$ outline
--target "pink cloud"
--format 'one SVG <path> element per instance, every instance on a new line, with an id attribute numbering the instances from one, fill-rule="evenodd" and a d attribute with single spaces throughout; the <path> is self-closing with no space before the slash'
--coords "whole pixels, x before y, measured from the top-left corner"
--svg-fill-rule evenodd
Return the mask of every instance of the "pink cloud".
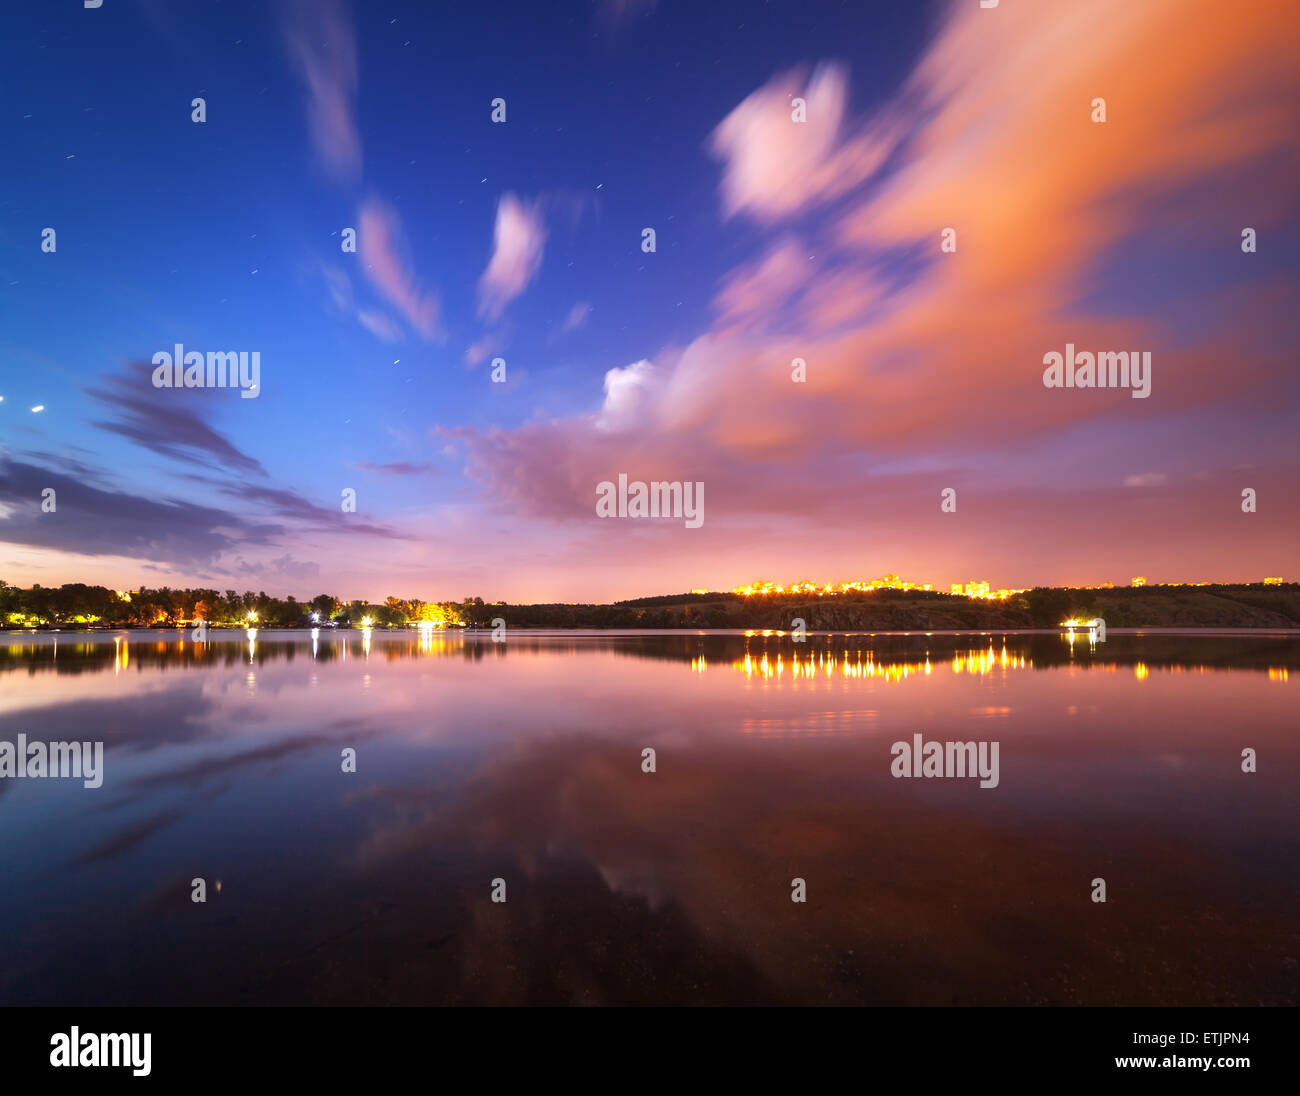
<path id="1" fill-rule="evenodd" d="M 494 251 L 490 262 L 479 282 L 480 315 L 492 320 L 498 319 L 507 304 L 524 292 L 540 268 L 547 233 L 537 204 L 524 204 L 514 194 L 506 193 L 499 202 L 494 233 Z"/>
<path id="2" fill-rule="evenodd" d="M 568 314 L 561 328 L 561 333 L 567 333 L 584 327 L 588 321 L 592 308 L 590 302 L 582 301 L 575 304 Z"/>
<path id="3" fill-rule="evenodd" d="M 309 128 L 317 154 L 328 170 L 339 176 L 353 178 L 360 173 L 362 148 L 355 115 L 355 102 L 358 86 L 357 48 L 351 24 L 339 0 L 322 0 L 309 4 L 299 1 L 291 5 L 283 26 L 284 39 L 291 63 L 304 86 Z"/>
<path id="4" fill-rule="evenodd" d="M 361 208 L 359 215 L 359 253 L 368 278 L 390 303 L 400 311 L 412 328 L 426 340 L 431 339 L 436 332 L 440 305 L 436 295 L 423 290 L 401 255 L 404 243 L 400 226 L 395 213 L 376 201 L 368 200 Z"/>
<path id="5" fill-rule="evenodd" d="M 982 469 L 984 490 L 1057 470 L 1080 489 L 1061 453 L 1067 439 L 1108 439 L 1087 470 L 1098 478 L 1097 510 L 1146 465 L 1152 432 L 1178 429 L 1223 400 L 1223 362 L 1233 361 L 1233 393 L 1276 400 L 1291 385 L 1287 354 L 1264 334 L 1285 327 L 1287 283 L 1201 290 L 1195 333 L 1177 329 L 1163 304 L 1155 313 L 1088 307 L 1101 269 L 1123 239 L 1184 225 L 1188 209 L 1212 211 L 1246 179 L 1274 220 L 1295 213 L 1296 199 L 1279 178 L 1265 186 L 1256 168 L 1266 156 L 1287 153 L 1300 117 L 1295 49 L 1265 14 L 1245 19 L 1208 1 L 1106 2 L 1100 15 L 1051 4 L 1011 6 L 992 21 L 976 7 L 956 7 L 897 100 L 866 120 L 850 120 L 844 71 L 825 65 L 807 85 L 787 76 L 748 97 L 715 131 L 714 148 L 724 157 L 723 206 L 771 222 L 838 198 L 846 201 L 813 246 L 789 236 L 723 279 L 715 300 L 718 322 L 685 345 L 605 374 L 603 403 L 587 415 L 462 437 L 471 470 L 507 510 L 582 525 L 591 520 L 594 484 L 620 471 L 648 479 L 705 479 L 714 521 L 732 531 L 777 518 L 794 523 L 782 541 L 787 555 L 812 523 L 831 529 L 844 519 L 847 498 L 870 508 L 873 523 L 893 521 L 875 503 L 906 509 L 922 494 L 937 514 L 934 469 Z M 1152 400 L 1134 401 L 1124 391 L 1053 391 L 1042 386 L 1042 354 L 1069 341 L 1079 346 L 1152 349 L 1156 364 Z M 789 97 L 804 91 L 811 130 L 790 122 Z M 1094 127 L 1088 105 L 1105 90 L 1112 121 Z M 957 227 L 957 253 L 939 252 L 940 231 Z M 1187 198 L 1175 216 L 1165 198 L 1171 186 Z M 790 379 L 795 357 L 806 360 L 807 381 Z M 1089 34 L 1081 24 L 1100 18 L 1113 33 Z M 1018 488 L 1006 488 L 998 503 L 1010 515 Z M 889 258 L 900 249 L 918 258 L 905 266 Z M 873 178 L 887 152 L 893 153 L 888 174 Z M 692 539 L 693 547 L 711 545 L 712 532 Z"/>
<path id="6" fill-rule="evenodd" d="M 724 322 L 760 318 L 769 314 L 772 309 L 800 293 L 817 271 L 811 263 L 807 247 L 788 237 L 770 248 L 756 264 L 736 269 L 727 277 L 713 304 Z"/>
<path id="7" fill-rule="evenodd" d="M 498 352 L 504 343 L 499 335 L 488 335 L 471 343 L 465 354 L 465 363 L 471 366 L 476 366 L 490 356 Z"/>
<path id="8" fill-rule="evenodd" d="M 713 302 L 721 325 L 764 329 L 802 327 L 806 330 L 827 332 L 843 326 L 862 322 L 883 299 L 888 287 L 877 273 L 853 264 L 788 237 L 775 244 L 756 262 L 737 268 L 727 275 Z"/>
<path id="9" fill-rule="evenodd" d="M 842 65 L 829 63 L 818 66 L 806 83 L 802 72 L 787 72 L 749 96 L 716 127 L 709 141 L 710 152 L 725 162 L 722 189 L 724 213 L 729 217 L 743 210 L 763 222 L 772 222 L 847 193 L 877 171 L 896 144 L 900 133 L 898 123 L 887 117 L 856 135 L 841 140 L 848 97 L 848 74 Z M 803 121 L 795 121 L 796 99 L 803 99 Z"/>

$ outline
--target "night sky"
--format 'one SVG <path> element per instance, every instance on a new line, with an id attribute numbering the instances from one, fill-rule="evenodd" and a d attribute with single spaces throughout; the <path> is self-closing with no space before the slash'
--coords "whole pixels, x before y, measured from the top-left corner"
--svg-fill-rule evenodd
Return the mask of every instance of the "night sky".
<path id="1" fill-rule="evenodd" d="M 1205 0 L 1009 0 L 950 4 L 735 0 L 516 0 L 436 3 L 107 0 L 97 10 L 66 2 L 4 4 L 0 89 L 0 577 L 12 584 L 197 585 L 299 595 L 585 601 L 804 579 L 834 583 L 895 573 L 915 582 L 1016 585 L 1299 578 L 1300 48 L 1293 5 Z M 619 477 L 704 483 L 704 524 L 596 517 L 596 485 Z M 1150 351 L 1152 392 L 1045 388 L 1043 357 L 1070 344 L 1092 351 Z M 154 388 L 152 357 L 180 343 L 188 350 L 260 352 L 260 391 Z M 956 513 L 940 511 L 943 489 L 956 490 Z M 1242 513 L 1243 489 L 1257 492 L 1257 512 Z"/>

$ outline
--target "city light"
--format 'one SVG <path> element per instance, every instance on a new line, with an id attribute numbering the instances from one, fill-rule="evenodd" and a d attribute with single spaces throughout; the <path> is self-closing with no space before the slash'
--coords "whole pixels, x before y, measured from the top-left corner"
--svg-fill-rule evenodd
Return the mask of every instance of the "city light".
<path id="1" fill-rule="evenodd" d="M 895 574 L 887 574 L 878 579 L 845 581 L 837 585 L 829 584 L 823 585 L 807 580 L 801 580 L 787 586 L 764 580 L 734 589 L 732 593 L 744 597 L 783 594 L 833 596 L 855 592 L 866 593 L 884 589 L 892 590 L 932 592 L 932 584 L 908 581 Z M 965 585 L 953 583 L 951 590 L 953 595 L 992 600 L 1009 598 L 1027 591 L 1023 589 L 1000 588 L 994 592 L 988 582 L 972 582 Z"/>

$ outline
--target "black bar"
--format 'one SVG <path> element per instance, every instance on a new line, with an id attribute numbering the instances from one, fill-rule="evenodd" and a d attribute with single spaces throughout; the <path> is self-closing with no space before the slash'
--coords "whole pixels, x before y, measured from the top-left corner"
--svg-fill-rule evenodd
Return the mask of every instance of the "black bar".
<path id="1" fill-rule="evenodd" d="M 1112 1081 L 1129 1074 L 1137 1083 L 1180 1086 L 1201 1077 L 1234 1091 L 1292 1081 L 1296 1015 L 1288 1010 L 1220 1008 L 750 1009 L 727 1016 L 687 1009 L 521 1009 L 336 1008 L 326 1009 L 54 1009 L 7 1009 L 0 1013 L 0 1046 L 7 1088 L 20 1080 L 174 1084 L 279 1080 L 328 1084 L 410 1076 L 497 1084 L 513 1074 L 534 1082 L 585 1078 L 609 1088 L 662 1074 L 674 1088 L 715 1072 L 737 1082 L 751 1074 L 768 1088 L 774 1082 L 822 1088 L 831 1076 L 841 1075 L 857 1084 L 913 1082 Z M 51 1066 L 51 1046 L 77 1032 L 150 1034 L 148 1076 L 135 1076 L 130 1066 Z"/>

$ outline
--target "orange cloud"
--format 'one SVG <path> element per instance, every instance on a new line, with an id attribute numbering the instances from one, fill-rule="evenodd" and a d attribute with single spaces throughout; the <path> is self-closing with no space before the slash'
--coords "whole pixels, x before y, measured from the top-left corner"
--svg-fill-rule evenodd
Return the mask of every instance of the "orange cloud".
<path id="1" fill-rule="evenodd" d="M 587 415 L 466 438 L 472 470 L 523 513 L 589 515 L 592 486 L 616 470 L 648 478 L 707 480 L 716 519 L 740 524 L 762 513 L 816 520 L 843 507 L 844 490 L 874 468 L 873 492 L 928 462 L 983 469 L 986 486 L 1033 478 L 1073 430 L 1110 431 L 1094 458 L 1097 473 L 1120 494 L 1124 479 L 1151 467 L 1147 439 L 1223 402 L 1227 392 L 1277 405 L 1294 387 L 1291 351 L 1265 333 L 1294 329 L 1291 281 L 1241 271 L 1239 224 L 1282 223 L 1297 212 L 1295 188 L 1270 165 L 1295 166 L 1300 116 L 1300 58 L 1283 3 L 1267 0 L 1246 13 L 1206 0 L 1107 0 L 1084 7 L 1055 1 L 990 9 L 957 4 L 898 95 L 865 120 L 849 119 L 846 72 L 822 65 L 808 82 L 786 73 L 744 99 L 713 132 L 712 149 L 722 158 L 722 208 L 769 224 L 821 210 L 821 222 L 775 240 L 759 258 L 725 277 L 714 301 L 718 321 L 684 346 L 656 349 L 653 370 L 607 377 L 605 406 Z M 1155 362 L 1152 400 L 1133 401 L 1126 392 L 1045 389 L 1041 356 L 1067 342 L 1083 347 L 1152 350 Z M 1222 254 L 1218 273 L 1185 290 L 1175 241 Z M 1119 297 L 1111 280 L 1148 269 L 1149 300 Z M 807 98 L 808 123 L 790 121 L 790 98 Z M 1106 98 L 1108 122 L 1091 122 L 1092 99 Z M 957 252 L 940 252 L 940 233 L 956 228 Z M 791 360 L 807 362 L 807 382 L 791 381 Z"/>

